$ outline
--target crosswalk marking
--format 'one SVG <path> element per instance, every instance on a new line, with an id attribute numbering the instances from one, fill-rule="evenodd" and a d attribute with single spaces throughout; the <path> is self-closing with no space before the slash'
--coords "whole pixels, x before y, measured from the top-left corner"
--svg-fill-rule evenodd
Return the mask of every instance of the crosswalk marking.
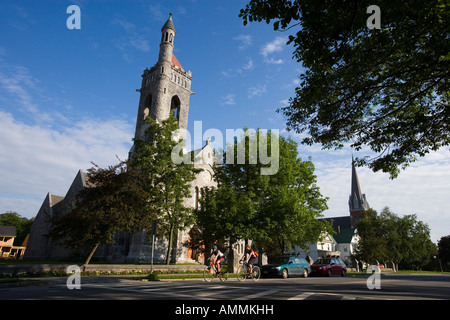
<path id="1" fill-rule="evenodd" d="M 278 292 L 280 290 L 270 290 L 266 291 L 263 291 L 258 293 L 247 295 L 233 299 L 234 300 L 245 300 L 258 298 Z"/>
<path id="2" fill-rule="evenodd" d="M 303 300 L 310 296 L 316 294 L 312 292 L 304 292 L 300 294 L 299 294 L 288 299 L 289 300 Z"/>
<path id="3" fill-rule="evenodd" d="M 280 292 L 280 290 L 272 289 L 254 293 L 255 288 L 238 285 L 207 285 L 203 286 L 193 285 L 176 285 L 176 286 L 156 284 L 151 286 L 147 285 L 132 283 L 112 283 L 108 289 L 116 291 L 124 291 L 144 294 L 148 294 L 150 298 L 160 296 L 164 296 L 183 299 L 219 300 L 221 299 L 242 300 L 258 299 L 264 297 L 271 299 L 276 298 L 275 293 Z M 344 300 L 356 300 L 355 296 L 324 292 L 303 292 L 296 294 L 293 292 L 288 292 L 293 295 L 286 300 L 303 300 L 310 297 L 320 299 L 324 296 L 334 296 L 339 299 Z M 90 284 L 83 284 L 83 286 L 95 288 L 104 288 L 105 286 L 101 284 L 92 283 Z M 234 298 L 229 295 L 235 292 L 240 292 L 239 296 Z M 281 290 L 281 292 L 285 292 L 280 296 L 285 296 L 286 291 Z"/>

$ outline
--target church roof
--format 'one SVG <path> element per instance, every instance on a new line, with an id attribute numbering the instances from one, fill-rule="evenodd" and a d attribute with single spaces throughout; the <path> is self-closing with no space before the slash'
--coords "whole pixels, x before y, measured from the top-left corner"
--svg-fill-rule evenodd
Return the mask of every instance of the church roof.
<path id="1" fill-rule="evenodd" d="M 352 241 L 352 239 L 355 234 L 355 229 L 353 228 L 340 228 L 339 231 L 339 233 L 333 235 L 333 237 L 337 243 L 351 243 Z"/>
<path id="2" fill-rule="evenodd" d="M 351 189 L 351 193 L 349 199 L 349 207 L 350 211 L 360 211 L 369 209 L 370 207 L 366 199 L 365 194 L 363 194 L 359 181 L 358 175 L 356 169 L 353 159 L 352 160 L 352 168 Z"/>
<path id="3" fill-rule="evenodd" d="M 164 25 L 161 30 L 162 32 L 165 29 L 171 29 L 175 32 L 176 32 L 173 22 L 172 17 L 172 13 L 170 13 L 170 15 L 168 19 Z"/>
<path id="4" fill-rule="evenodd" d="M 351 228 L 351 216 L 341 216 L 339 217 L 335 217 L 319 219 L 320 220 L 325 220 L 333 223 L 332 224 L 333 229 L 337 232 L 339 226 L 342 230 L 343 229 Z"/>
<path id="5" fill-rule="evenodd" d="M 177 59 L 173 53 L 172 56 L 172 66 L 173 66 L 183 71 L 185 70 L 183 68 Z"/>

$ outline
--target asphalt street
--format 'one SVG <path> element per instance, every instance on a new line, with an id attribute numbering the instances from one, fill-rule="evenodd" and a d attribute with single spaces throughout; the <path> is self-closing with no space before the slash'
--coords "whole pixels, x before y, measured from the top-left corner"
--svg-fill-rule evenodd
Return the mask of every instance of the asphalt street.
<path id="1" fill-rule="evenodd" d="M 80 289 L 67 289 L 67 278 L 52 278 L 40 279 L 40 285 L 32 285 L 20 287 L 0 287 L 0 299 L 19 300 L 25 299 L 40 300 L 184 300 L 243 300 L 247 301 L 256 300 L 438 300 L 450 298 L 450 275 L 419 275 L 383 274 L 379 281 L 379 289 L 369 289 L 367 282 L 368 276 L 324 277 L 293 278 L 285 279 L 261 279 L 255 282 L 249 279 L 242 283 L 230 278 L 225 283 L 215 279 L 209 284 L 200 279 L 163 281 L 150 281 L 146 282 L 133 280 L 137 277 L 122 276 L 80 277 Z"/>

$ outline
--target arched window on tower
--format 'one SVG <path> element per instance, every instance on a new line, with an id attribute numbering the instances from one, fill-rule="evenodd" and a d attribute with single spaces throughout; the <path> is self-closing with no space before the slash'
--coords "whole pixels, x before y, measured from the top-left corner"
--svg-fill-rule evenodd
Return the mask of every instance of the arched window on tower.
<path id="1" fill-rule="evenodd" d="M 181 103 L 179 98 L 177 97 L 179 96 L 173 96 L 171 100 L 171 105 L 170 112 L 173 113 L 173 114 L 178 121 L 181 119 L 179 119 L 180 109 Z"/>
<path id="2" fill-rule="evenodd" d="M 143 118 L 144 122 L 147 116 L 151 116 L 154 117 L 154 115 L 151 115 L 152 105 L 152 96 L 150 93 L 146 98 L 144 104 Z"/>
<path id="3" fill-rule="evenodd" d="M 168 33 L 166 33 L 165 36 L 165 40 L 167 43 L 168 39 Z"/>
<path id="4" fill-rule="evenodd" d="M 172 43 L 173 37 L 172 33 L 170 33 L 169 40 L 170 43 Z"/>

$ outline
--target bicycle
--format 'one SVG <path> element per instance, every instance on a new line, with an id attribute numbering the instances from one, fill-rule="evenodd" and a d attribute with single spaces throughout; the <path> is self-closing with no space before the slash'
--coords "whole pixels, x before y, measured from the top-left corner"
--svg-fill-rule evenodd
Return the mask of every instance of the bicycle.
<path id="1" fill-rule="evenodd" d="M 228 278 L 228 271 L 227 273 L 224 269 L 226 267 L 220 267 L 223 269 L 220 271 L 219 272 L 213 262 L 212 261 L 210 265 L 205 267 L 203 274 L 204 280 L 207 282 L 211 282 L 215 277 L 219 278 L 220 281 L 226 281 Z"/>
<path id="2" fill-rule="evenodd" d="M 243 262 L 242 260 L 239 262 L 243 264 L 238 268 L 237 275 L 238 280 L 242 282 L 244 281 L 248 278 L 250 278 L 254 281 L 256 281 L 260 279 L 261 273 L 260 269 L 257 265 L 252 265 L 252 271 L 250 274 L 250 266 L 247 262 Z"/>

